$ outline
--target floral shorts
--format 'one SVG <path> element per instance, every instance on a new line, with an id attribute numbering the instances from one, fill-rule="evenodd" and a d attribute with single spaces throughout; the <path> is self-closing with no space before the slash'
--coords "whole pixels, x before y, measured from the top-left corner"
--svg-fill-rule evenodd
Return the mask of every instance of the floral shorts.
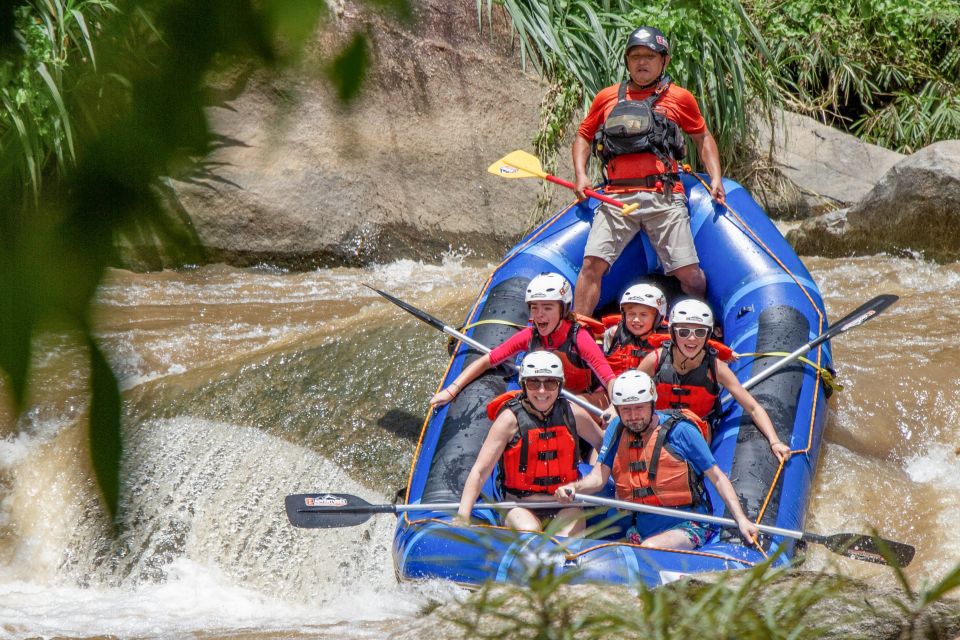
<path id="1" fill-rule="evenodd" d="M 681 532 L 688 538 L 695 548 L 702 546 L 714 531 L 714 529 L 706 524 L 688 520 L 689 521 L 682 521 L 678 524 L 666 530 L 667 531 L 677 530 Z M 627 541 L 633 544 L 640 544 L 644 541 L 635 527 L 631 526 L 626 533 Z"/>

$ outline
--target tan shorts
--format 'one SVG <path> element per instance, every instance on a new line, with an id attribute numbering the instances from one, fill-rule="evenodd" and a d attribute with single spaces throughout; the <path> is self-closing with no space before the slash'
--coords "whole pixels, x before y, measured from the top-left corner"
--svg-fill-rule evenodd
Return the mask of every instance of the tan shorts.
<path id="1" fill-rule="evenodd" d="M 585 256 L 599 257 L 612 266 L 629 242 L 642 230 L 646 233 L 657 254 L 666 274 L 682 267 L 699 263 L 692 235 L 686 197 L 682 194 L 674 193 L 669 196 L 659 192 L 638 191 L 630 193 L 614 194 L 617 199 L 628 204 L 636 202 L 641 206 L 628 216 L 621 215 L 620 208 L 604 203 L 596 210 L 584 251 Z"/>

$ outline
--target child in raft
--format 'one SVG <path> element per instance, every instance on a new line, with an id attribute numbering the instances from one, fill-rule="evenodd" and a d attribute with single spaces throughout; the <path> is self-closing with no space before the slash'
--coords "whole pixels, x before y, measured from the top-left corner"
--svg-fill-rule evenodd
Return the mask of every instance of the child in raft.
<path id="1" fill-rule="evenodd" d="M 712 311 L 705 303 L 691 298 L 679 302 L 671 309 L 669 323 L 670 339 L 658 349 L 648 353 L 640 363 L 638 370 L 649 375 L 656 385 L 656 410 L 679 410 L 696 415 L 700 419 L 698 424 L 708 444 L 712 438 L 711 420 L 719 416 L 720 410 L 719 395 L 724 388 L 743 408 L 744 414 L 750 417 L 757 428 L 767 440 L 773 453 L 783 463 L 791 456 L 790 447 L 781 442 L 767 412 L 741 384 L 736 376 L 708 342 L 714 323 Z"/>
<path id="2" fill-rule="evenodd" d="M 524 328 L 500 345 L 471 363 L 447 386 L 432 397 L 430 404 L 437 407 L 450 403 L 463 388 L 492 366 L 496 366 L 519 353 L 543 350 L 555 353 L 563 364 L 565 389 L 603 408 L 608 405 L 607 394 L 615 376 L 601 350 L 590 333 L 582 328 L 570 311 L 573 298 L 571 285 L 561 274 L 545 273 L 532 278 L 524 296 L 529 309 L 532 326 Z M 604 389 L 594 392 L 597 379 Z"/>

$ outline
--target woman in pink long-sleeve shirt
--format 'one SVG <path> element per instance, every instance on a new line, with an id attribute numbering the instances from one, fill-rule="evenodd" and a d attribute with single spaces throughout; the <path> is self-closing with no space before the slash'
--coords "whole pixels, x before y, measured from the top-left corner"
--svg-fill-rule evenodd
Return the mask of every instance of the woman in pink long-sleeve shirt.
<path id="1" fill-rule="evenodd" d="M 588 331 L 582 329 L 569 311 L 573 296 L 569 283 L 559 274 L 549 273 L 534 277 L 528 286 L 525 298 L 530 311 L 532 325 L 523 329 L 487 354 L 477 359 L 461 372 L 453 382 L 432 397 L 431 405 L 441 406 L 450 402 L 468 384 L 492 366 L 496 366 L 523 351 L 549 350 L 557 354 L 564 366 L 564 388 L 573 393 L 586 396 L 596 405 L 599 399 L 592 392 L 598 379 L 607 392 L 615 376 L 600 348 Z"/>

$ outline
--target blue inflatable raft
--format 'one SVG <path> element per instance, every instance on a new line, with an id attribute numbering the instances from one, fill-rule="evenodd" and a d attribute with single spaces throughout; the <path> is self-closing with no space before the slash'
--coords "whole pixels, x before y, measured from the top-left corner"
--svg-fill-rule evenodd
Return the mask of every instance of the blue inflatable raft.
<path id="1" fill-rule="evenodd" d="M 524 581 L 533 569 L 547 565 L 571 574 L 571 581 L 658 585 L 685 575 L 750 567 L 781 550 L 776 563 L 786 563 L 795 551 L 794 539 L 763 536 L 758 546 L 744 546 L 737 535 L 724 529 L 695 551 L 641 548 L 615 534 L 599 539 L 558 538 L 502 528 L 495 511 L 474 511 L 486 526 L 453 526 L 450 512 L 412 511 L 399 516 L 393 548 L 397 576 L 403 581 L 442 578 L 469 586 L 491 581 Z M 792 352 L 822 333 L 829 326 L 818 287 L 786 241 L 746 190 L 734 182 L 725 181 L 730 211 L 714 203 L 696 176 L 686 175 L 682 178 L 688 197 L 694 238 L 709 285 L 709 302 L 721 324 L 724 341 L 738 353 Z M 782 469 L 764 439 L 735 402 L 716 427 L 711 447 L 720 467 L 728 474 L 749 516 L 763 524 L 802 530 L 827 412 L 827 390 L 819 373 L 832 365 L 829 348 L 826 343 L 806 355 L 812 364 L 792 363 L 755 386 L 751 392 L 769 413 L 781 439 L 797 452 Z M 508 253 L 487 281 L 466 318 L 464 333 L 491 347 L 503 342 L 529 320 L 524 298 L 527 281 L 541 272 L 558 272 L 575 284 L 590 223 L 599 201 L 591 199 L 567 207 L 526 237 Z M 407 503 L 456 502 L 491 423 L 486 415 L 486 404 L 508 388 L 509 371 L 494 368 L 463 389 L 454 402 L 428 415 L 414 459 L 407 492 Z M 599 306 L 614 309 L 624 289 L 638 281 L 654 279 L 663 272 L 648 240 L 641 233 L 604 278 Z M 742 382 L 775 363 L 777 358 L 745 356 L 730 365 Z M 444 386 L 480 353 L 460 343 L 444 375 Z M 482 495 L 493 501 L 500 498 L 494 477 L 485 483 Z M 725 516 L 723 502 L 707 481 L 715 515 Z"/>

